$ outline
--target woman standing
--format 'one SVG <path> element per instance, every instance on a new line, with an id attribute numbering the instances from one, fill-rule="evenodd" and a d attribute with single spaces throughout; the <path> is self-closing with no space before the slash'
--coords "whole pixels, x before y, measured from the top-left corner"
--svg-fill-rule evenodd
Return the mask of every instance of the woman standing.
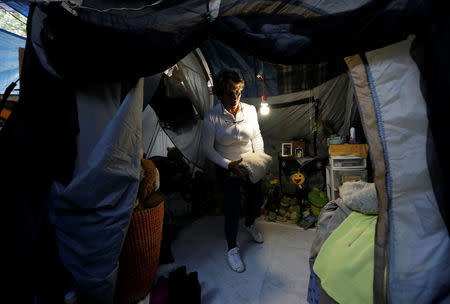
<path id="1" fill-rule="evenodd" d="M 250 182 L 247 175 L 239 168 L 239 164 L 242 160 L 242 156 L 249 153 L 264 152 L 264 144 L 259 127 L 257 113 L 254 106 L 240 102 L 241 95 L 245 82 L 238 72 L 233 70 L 223 70 L 216 76 L 214 90 L 220 102 L 205 114 L 202 133 L 202 145 L 207 157 L 216 164 L 217 175 L 223 186 L 226 211 L 225 218 L 225 232 L 228 246 L 227 257 L 228 264 L 235 272 L 243 272 L 246 268 L 242 261 L 236 241 L 238 229 L 241 201 L 241 186 L 249 197 L 246 207 L 245 227 L 256 243 L 263 243 L 262 235 L 257 231 L 254 223 L 259 214 L 263 201 L 261 189 L 261 182 L 254 184 Z"/>

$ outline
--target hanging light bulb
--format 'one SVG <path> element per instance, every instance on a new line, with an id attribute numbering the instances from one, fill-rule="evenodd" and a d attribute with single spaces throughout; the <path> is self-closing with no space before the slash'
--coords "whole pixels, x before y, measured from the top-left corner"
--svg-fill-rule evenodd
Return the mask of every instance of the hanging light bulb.
<path id="1" fill-rule="evenodd" d="M 258 73 L 257 78 L 262 80 L 263 84 L 263 93 L 261 97 L 261 102 L 260 113 L 263 115 L 268 115 L 270 111 L 270 109 L 268 105 L 265 101 L 266 98 L 264 84 L 264 79 L 262 75 Z"/>
<path id="2" fill-rule="evenodd" d="M 267 103 L 263 102 L 262 101 L 260 109 L 260 113 L 263 115 L 268 115 L 270 111 L 270 109 Z"/>

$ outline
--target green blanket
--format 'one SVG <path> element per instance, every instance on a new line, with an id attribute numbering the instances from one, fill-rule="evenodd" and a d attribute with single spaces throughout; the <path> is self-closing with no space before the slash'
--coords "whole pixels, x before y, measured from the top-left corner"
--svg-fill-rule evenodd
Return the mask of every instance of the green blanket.
<path id="1" fill-rule="evenodd" d="M 331 297 L 340 304 L 356 303 L 355 304 L 366 303 L 373 303 L 374 244 L 376 222 L 378 216 L 369 216 L 356 212 L 352 212 L 328 238 L 324 243 L 319 252 L 313 267 L 314 271 L 320 279 L 322 287 L 327 293 Z"/>

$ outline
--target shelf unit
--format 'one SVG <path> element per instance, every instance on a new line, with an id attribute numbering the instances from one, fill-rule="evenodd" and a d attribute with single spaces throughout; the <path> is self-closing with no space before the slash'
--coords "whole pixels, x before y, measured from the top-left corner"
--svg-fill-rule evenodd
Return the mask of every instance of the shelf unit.
<path id="1" fill-rule="evenodd" d="M 327 195 L 330 200 L 334 200 L 339 197 L 339 188 L 344 182 L 349 181 L 367 181 L 366 159 L 358 157 L 352 156 L 334 156 L 330 158 L 330 164 L 326 168 L 326 173 Z"/>

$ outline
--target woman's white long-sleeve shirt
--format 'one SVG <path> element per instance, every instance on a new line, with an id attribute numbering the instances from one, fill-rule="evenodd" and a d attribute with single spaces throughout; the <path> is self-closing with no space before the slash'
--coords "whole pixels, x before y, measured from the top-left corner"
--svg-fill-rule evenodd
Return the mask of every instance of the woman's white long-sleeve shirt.
<path id="1" fill-rule="evenodd" d="M 207 158 L 222 167 L 228 170 L 228 165 L 231 161 L 239 159 L 245 154 L 255 152 L 264 152 L 264 146 L 263 139 L 260 132 L 256 108 L 252 105 L 247 104 L 240 102 L 241 110 L 236 114 L 236 118 L 226 110 L 220 102 L 206 113 L 203 123 L 202 132 L 202 146 Z"/>

